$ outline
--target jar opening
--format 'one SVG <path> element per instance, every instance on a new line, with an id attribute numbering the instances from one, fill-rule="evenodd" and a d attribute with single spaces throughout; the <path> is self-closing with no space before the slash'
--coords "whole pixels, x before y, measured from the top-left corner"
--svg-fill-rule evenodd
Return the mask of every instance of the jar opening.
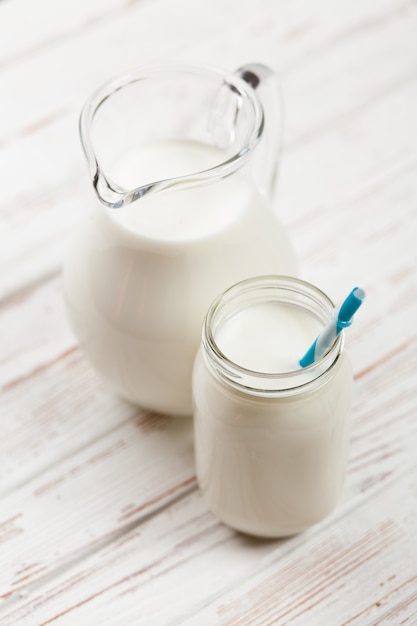
<path id="1" fill-rule="evenodd" d="M 270 369 L 248 367 L 241 359 L 232 357 L 230 351 L 222 349 L 222 343 L 218 340 L 219 334 L 226 325 L 233 326 L 237 315 L 249 307 L 255 307 L 260 305 L 281 304 L 288 308 L 289 316 L 300 314 L 315 321 L 318 329 L 328 322 L 335 308 L 333 303 L 327 295 L 311 284 L 296 278 L 272 275 L 250 278 L 234 285 L 218 296 L 209 309 L 203 326 L 203 353 L 212 373 L 226 383 L 248 394 L 270 396 L 289 395 L 305 391 L 308 385 L 321 386 L 343 350 L 343 334 L 341 333 L 329 349 L 319 360 L 304 369 L 296 366 L 286 371 L 274 371 Z M 247 336 L 241 341 L 250 341 Z M 301 348 L 299 358 L 303 356 Z M 306 345 L 305 350 L 310 346 Z"/>

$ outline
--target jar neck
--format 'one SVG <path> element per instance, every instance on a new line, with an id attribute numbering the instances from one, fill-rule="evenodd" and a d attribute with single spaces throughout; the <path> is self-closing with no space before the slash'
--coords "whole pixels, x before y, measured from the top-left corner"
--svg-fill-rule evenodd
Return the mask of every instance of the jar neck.
<path id="1" fill-rule="evenodd" d="M 278 303 L 295 307 L 318 321 L 321 326 L 325 326 L 331 318 L 335 307 L 332 301 L 320 290 L 305 281 L 284 276 L 263 276 L 248 279 L 234 285 L 218 296 L 211 306 L 205 319 L 202 335 L 203 354 L 210 371 L 223 383 L 246 394 L 267 397 L 276 397 L 294 395 L 322 385 L 331 376 L 343 350 L 343 333 L 339 334 L 334 342 L 323 356 L 308 367 L 277 373 L 266 373 L 247 369 L 229 359 L 220 349 L 216 341 L 216 334 L 223 324 L 245 308 L 262 303 Z"/>

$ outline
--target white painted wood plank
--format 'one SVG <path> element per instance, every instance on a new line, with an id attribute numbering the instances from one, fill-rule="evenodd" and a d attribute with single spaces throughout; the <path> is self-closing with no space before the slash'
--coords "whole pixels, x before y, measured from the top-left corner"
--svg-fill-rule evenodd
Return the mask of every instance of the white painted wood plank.
<path id="1" fill-rule="evenodd" d="M 106 543 L 179 496 L 195 488 L 191 420 L 172 419 L 154 414 L 140 414 L 81 448 L 43 472 L 2 499 L 0 518 L 0 539 L 2 551 L 0 578 L 0 598 L 6 598 L 31 583 Z M 30 563 L 33 569 L 22 578 L 21 573 Z M 59 438 L 52 436 L 50 444 L 59 446 Z"/>
<path id="2" fill-rule="evenodd" d="M 60 355 L 51 363 L 39 365 L 18 380 L 14 379 L 0 395 L 0 498 L 13 491 L 64 460 L 115 430 L 123 423 L 140 419 L 141 411 L 116 396 L 99 378 L 85 362 L 78 350 L 74 349 Z"/>
<path id="3" fill-rule="evenodd" d="M 83 29 L 89 27 L 99 20 L 112 19 L 116 13 L 124 8 L 127 3 L 123 0 L 90 0 L 86 2 L 82 0 L 62 0 L 58 3 L 53 0 L 37 0 L 36 9 L 34 9 L 31 0 L 18 0 L 11 2 L 6 1 L 1 3 L 0 12 L 1 45 L 0 50 L 0 68 L 21 61 L 25 56 L 32 55 L 40 49 L 49 47 Z"/>
<path id="4" fill-rule="evenodd" d="M 410 165 L 416 157 L 417 123 L 413 110 L 417 95 L 417 77 L 375 103 L 373 103 L 351 118 L 343 121 L 338 128 L 321 132 L 319 138 L 307 141 L 293 150 L 288 148 L 282 161 L 281 182 L 279 192 L 279 201 L 286 215 L 291 215 L 294 219 L 303 220 L 310 211 L 328 209 L 342 202 L 346 203 L 360 191 L 379 186 L 385 177 L 392 177 L 398 169 Z M 318 237 L 322 231 L 332 243 L 332 233 L 323 223 L 321 231 L 315 222 Z M 375 215 L 373 221 L 367 225 L 371 234 L 373 228 L 378 225 L 379 215 Z M 393 207 L 387 205 L 382 211 L 393 212 Z M 366 227 L 361 223 L 362 231 Z M 313 238 L 310 245 L 315 243 Z"/>
<path id="5" fill-rule="evenodd" d="M 23 607 L 14 609 L 15 603 L 6 601 L 2 619 L 7 623 L 7 615 L 10 609 L 12 623 L 31 613 L 34 604 L 39 604 L 41 610 L 35 618 L 39 623 L 79 603 L 84 604 L 94 589 L 93 595 L 114 597 L 117 603 L 127 601 L 137 605 L 136 616 L 129 617 L 133 623 L 153 622 L 155 610 L 173 611 L 178 601 L 183 608 L 196 599 L 192 590 L 196 580 L 202 582 L 197 597 L 212 593 L 212 585 L 221 586 L 250 568 L 256 568 L 260 560 L 272 549 L 269 543 L 261 543 L 238 536 L 218 522 L 206 509 L 200 495 L 196 492 L 190 496 L 181 500 L 159 515 L 155 516 L 88 559 L 82 564 L 77 564 L 69 572 L 57 573 L 48 582 L 49 596 L 56 608 L 52 613 L 48 597 L 41 595 L 35 590 L 17 603 Z M 217 568 L 222 557 L 225 561 L 224 579 L 218 576 Z M 176 572 L 177 581 L 184 581 L 186 587 L 172 582 Z M 104 619 L 104 615 L 98 614 L 95 619 L 99 622 Z M 82 619 L 86 624 L 92 616 L 84 615 Z M 127 616 L 122 617 L 120 623 L 127 623 Z M 67 614 L 67 620 L 75 619 L 74 615 Z M 203 567 L 201 571 L 197 564 L 201 559 Z M 136 587 L 142 587 L 138 597 Z M 225 557 L 232 554 L 233 562 Z M 185 578 L 181 573 L 181 569 L 187 574 Z M 120 610 L 115 606 L 116 615 Z"/>
<path id="6" fill-rule="evenodd" d="M 27 377 L 37 369 L 46 367 L 48 363 L 56 361 L 59 356 L 75 349 L 75 343 L 73 335 L 66 317 L 64 298 L 62 291 L 61 278 L 59 277 L 38 285 L 21 295 L 17 296 L 0 309 L 0 325 L 2 329 L 2 338 L 0 368 L 0 389 L 5 388 L 18 384 L 19 379 Z"/>
<path id="7" fill-rule="evenodd" d="M 356 380 L 352 417 L 350 444 L 347 467 L 348 475 L 344 500 L 368 498 L 375 488 L 382 488 L 391 478 L 401 475 L 405 467 L 413 464 L 415 457 L 415 448 L 417 440 L 417 431 L 415 397 L 415 390 L 417 386 L 417 375 L 413 372 L 417 364 L 417 350 L 414 344 L 388 359 L 379 363 L 371 370 Z"/>
<path id="8" fill-rule="evenodd" d="M 20 296 L 22 291 L 36 287 L 36 283 L 55 277 L 60 273 L 67 246 L 68 240 L 77 224 L 85 217 L 90 203 L 96 201 L 83 162 L 74 157 L 73 177 L 66 180 L 56 187 L 49 190 L 3 212 L 3 219 L 0 218 L 0 234 L 2 249 L 0 260 L 1 279 L 0 284 L 0 300 L 8 300 L 16 295 Z"/>
<path id="9" fill-rule="evenodd" d="M 392 626 L 392 624 L 405 625 L 415 624 L 417 612 L 417 592 L 412 590 L 408 597 L 401 601 L 395 606 L 387 611 L 382 617 L 378 617 L 377 621 L 375 622 L 375 626 Z M 395 589 L 394 593 L 402 590 L 403 585 L 399 585 L 397 590 Z"/>
<path id="10" fill-rule="evenodd" d="M 417 76 L 417 41 L 415 35 L 417 16 L 417 8 L 410 4 L 402 5 L 398 4 L 391 13 L 379 15 L 352 25 L 348 24 L 345 30 L 315 50 L 299 64 L 283 69 L 282 77 L 287 104 L 286 113 L 286 140 L 294 148 L 297 141 L 306 141 L 307 135 L 325 131 L 335 123 L 339 125 L 343 117 L 348 118 L 360 108 L 367 107 Z M 385 137 L 390 129 L 384 128 Z M 338 10 L 339 6 L 335 5 L 333 9 Z"/>
<path id="11" fill-rule="evenodd" d="M 30 616 L 38 623 L 72 624 L 75 620 L 86 625 L 94 621 L 109 624 L 243 624 L 288 623 L 301 624 L 346 623 L 361 624 L 362 615 L 373 620 L 407 597 L 416 575 L 416 548 L 410 542 L 417 528 L 415 488 L 417 469 L 415 464 L 384 489 L 357 507 L 340 511 L 306 533 L 282 541 L 258 541 L 230 531 L 206 511 L 198 493 L 185 498 L 67 571 L 58 572 L 41 587 L 23 591 L 20 599 L 5 604 L 3 623 L 11 626 Z M 26 575 L 30 576 L 29 562 Z M 385 507 L 389 498 L 390 508 Z"/>
<path id="12" fill-rule="evenodd" d="M 380 498 L 371 498 L 351 516 L 346 514 L 309 541 L 308 546 L 297 547 L 291 554 L 281 557 L 278 549 L 271 565 L 191 616 L 188 621 L 180 620 L 184 624 L 219 624 L 231 626 L 244 623 L 253 625 L 272 624 L 282 625 L 286 624 L 320 626 L 324 624 L 375 624 L 380 616 L 403 601 L 407 602 L 410 592 L 414 589 L 417 576 L 417 545 L 414 540 L 417 522 L 416 510 L 416 467 L 403 476 L 400 483 L 393 483 Z M 390 507 L 385 506 L 389 498 Z"/>

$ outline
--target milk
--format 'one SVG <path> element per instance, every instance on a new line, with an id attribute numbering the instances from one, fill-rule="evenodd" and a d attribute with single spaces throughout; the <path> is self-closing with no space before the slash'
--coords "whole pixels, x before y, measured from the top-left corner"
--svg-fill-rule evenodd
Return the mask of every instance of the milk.
<path id="1" fill-rule="evenodd" d="M 215 336 L 217 345 L 228 358 L 240 366 L 248 369 L 266 373 L 287 372 L 300 367 L 298 362 L 300 357 L 317 336 L 320 330 L 320 325 L 317 319 L 308 315 L 303 311 L 293 306 L 274 302 L 267 302 L 246 307 L 232 318 L 227 320 L 218 330 Z"/>
<path id="2" fill-rule="evenodd" d="M 227 229 L 242 218 L 247 209 L 247 204 L 252 192 L 248 184 L 241 180 L 237 181 L 229 178 L 221 183 L 221 189 L 215 184 L 194 188 L 185 193 L 177 192 L 169 196 L 162 194 L 150 195 L 142 204 L 133 203 L 120 210 L 109 212 L 110 216 L 122 225 L 142 237 L 151 238 L 158 241 L 177 242 L 204 239 L 217 232 Z M 121 156 L 110 169 L 111 176 L 127 189 L 131 189 L 140 184 L 147 184 L 164 179 L 179 179 L 214 167 L 226 159 L 226 155 L 214 147 L 191 141 L 167 140 L 160 140 L 134 148 Z"/>
<path id="3" fill-rule="evenodd" d="M 242 171 L 207 184 L 198 184 L 187 189 L 170 189 L 149 194 L 122 209 L 107 208 L 96 203 L 72 240 L 64 268 L 64 286 L 70 321 L 84 352 L 105 381 L 125 398 L 145 408 L 177 415 L 191 415 L 191 381 L 192 365 L 199 343 L 202 322 L 212 299 L 226 287 L 248 276 L 269 273 L 295 274 L 295 264 L 293 252 L 281 225 L 266 201 L 252 186 L 247 172 Z M 166 140 L 132 148 L 115 161 L 109 172 L 111 178 L 129 189 L 144 183 L 180 177 L 212 167 L 228 159 L 227 155 L 216 149 L 196 142 Z"/>
<path id="4" fill-rule="evenodd" d="M 207 323 L 203 335 L 203 342 L 195 361 L 193 383 L 196 464 L 198 481 L 210 509 L 225 523 L 238 530 L 259 536 L 276 537 L 294 534 L 319 521 L 333 509 L 341 496 L 344 480 L 347 451 L 349 414 L 352 388 L 352 378 L 349 360 L 341 348 L 334 347 L 324 361 L 304 370 L 297 363 L 325 323 L 307 310 L 293 304 L 265 301 L 229 309 L 226 315 L 212 326 L 215 349 L 208 339 Z"/>

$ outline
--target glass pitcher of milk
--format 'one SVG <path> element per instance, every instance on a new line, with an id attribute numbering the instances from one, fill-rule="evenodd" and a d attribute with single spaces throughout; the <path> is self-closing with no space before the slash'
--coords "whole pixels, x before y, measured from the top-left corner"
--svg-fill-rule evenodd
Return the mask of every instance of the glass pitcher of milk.
<path id="1" fill-rule="evenodd" d="M 276 175 L 281 129 L 280 100 L 274 73 L 265 66 L 250 64 L 231 74 L 212 69 L 185 67 L 155 67 L 119 78 L 103 86 L 85 103 L 80 120 L 81 142 L 88 161 L 92 183 L 100 202 L 93 202 L 85 219 L 72 239 L 64 266 L 64 290 L 70 322 L 85 354 L 102 377 L 122 396 L 145 408 L 174 415 L 192 415 L 191 375 L 204 317 L 213 297 L 230 285 L 248 277 L 267 273 L 296 274 L 293 250 L 271 204 Z"/>

